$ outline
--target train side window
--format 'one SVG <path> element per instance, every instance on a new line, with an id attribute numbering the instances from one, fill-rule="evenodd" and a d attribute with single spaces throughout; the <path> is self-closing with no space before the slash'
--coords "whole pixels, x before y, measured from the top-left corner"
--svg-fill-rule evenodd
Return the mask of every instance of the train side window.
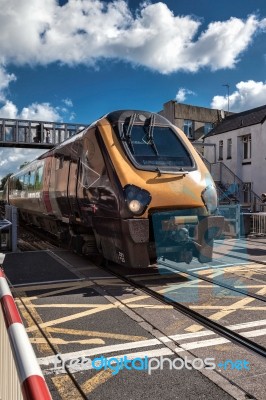
<path id="1" fill-rule="evenodd" d="M 29 185 L 29 175 L 30 177 L 29 173 L 26 173 L 24 176 L 24 186 L 25 190 L 27 190 Z"/>
<path id="2" fill-rule="evenodd" d="M 30 171 L 29 174 L 29 190 L 33 190 L 35 186 L 35 171 Z"/>
<path id="3" fill-rule="evenodd" d="M 19 179 L 21 186 L 21 190 L 23 190 L 24 184 L 24 175 L 21 175 L 19 178 Z"/>
<path id="4" fill-rule="evenodd" d="M 41 167 L 38 167 L 36 172 L 35 187 L 36 190 L 40 190 L 42 185 L 43 173 L 43 166 L 39 166 Z"/>
<path id="5" fill-rule="evenodd" d="M 22 189 L 22 185 L 20 179 L 21 178 L 17 178 L 15 182 L 15 186 L 16 190 L 21 190 Z"/>

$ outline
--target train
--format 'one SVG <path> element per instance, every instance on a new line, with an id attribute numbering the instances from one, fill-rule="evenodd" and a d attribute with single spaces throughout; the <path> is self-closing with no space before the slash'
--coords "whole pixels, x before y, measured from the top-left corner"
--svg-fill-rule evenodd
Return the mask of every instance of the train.
<path id="1" fill-rule="evenodd" d="M 9 178 L 5 187 L 3 196 L 6 202 L 18 208 L 21 219 L 46 231 L 66 242 L 71 249 L 82 254 L 100 254 L 104 260 L 115 262 L 122 266 L 137 268 L 145 268 L 163 259 L 190 264 L 194 257 L 202 263 L 212 260 L 214 239 L 220 236 L 223 230 L 224 219 L 217 211 L 217 191 L 213 180 L 201 157 L 183 132 L 158 113 L 138 110 L 118 110 L 106 114 L 75 135 L 38 157 Z"/>

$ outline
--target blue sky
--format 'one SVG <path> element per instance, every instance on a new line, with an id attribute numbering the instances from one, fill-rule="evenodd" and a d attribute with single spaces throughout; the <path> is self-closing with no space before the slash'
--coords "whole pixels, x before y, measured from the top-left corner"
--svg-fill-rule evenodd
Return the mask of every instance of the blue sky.
<path id="1" fill-rule="evenodd" d="M 200 106 L 227 109 L 227 88 L 222 84 L 229 84 L 230 98 L 230 110 L 237 112 L 266 104 L 266 4 L 265 0 L 224 0 L 219 3 L 209 0 L 177 0 L 141 2 L 134 0 L 123 1 L 79 0 L 64 1 L 48 0 L 28 0 L 24 2 L 17 0 L 0 0 L 0 117 L 84 123 L 89 123 L 106 113 L 116 109 L 133 108 L 155 111 L 161 110 L 165 102 L 172 100 Z M 27 158 L 35 156 L 37 152 L 26 150 L 9 150 L 0 148 L 0 178 L 17 167 Z"/>

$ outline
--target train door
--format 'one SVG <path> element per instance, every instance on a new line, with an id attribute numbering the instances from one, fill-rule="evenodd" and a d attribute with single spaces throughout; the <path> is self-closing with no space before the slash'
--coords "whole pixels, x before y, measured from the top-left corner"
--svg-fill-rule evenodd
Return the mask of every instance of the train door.
<path id="1" fill-rule="evenodd" d="M 46 210 L 46 211 L 48 214 L 52 214 L 53 213 L 52 206 L 50 199 L 50 195 L 49 191 L 50 183 L 51 172 L 52 164 L 52 157 L 47 157 L 46 159 L 45 166 L 45 170 L 43 184 L 43 199 Z"/>
<path id="2" fill-rule="evenodd" d="M 72 143 L 70 152 L 69 173 L 68 177 L 67 194 L 70 210 L 70 222 L 79 222 L 81 219 L 81 213 L 79 205 L 77 199 L 77 189 L 79 170 L 79 163 L 80 165 L 79 156 L 79 149 L 81 145 L 79 141 L 77 140 Z"/>
<path id="3" fill-rule="evenodd" d="M 71 212 L 68 197 L 68 186 L 69 174 L 70 158 L 68 152 L 68 146 L 63 149 L 55 153 L 56 162 L 55 167 L 55 196 L 60 212 L 63 221 L 65 217 L 68 219 Z"/>

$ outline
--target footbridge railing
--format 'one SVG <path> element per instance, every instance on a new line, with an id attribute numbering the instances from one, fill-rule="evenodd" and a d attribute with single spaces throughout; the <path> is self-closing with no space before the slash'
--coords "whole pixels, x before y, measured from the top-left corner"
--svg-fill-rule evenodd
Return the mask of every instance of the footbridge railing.
<path id="1" fill-rule="evenodd" d="M 0 147 L 14 147 L 41 148 L 50 148 L 60 143 L 76 134 L 90 124 L 63 123 L 46 121 L 28 120 L 8 119 L 0 117 Z"/>
<path id="2" fill-rule="evenodd" d="M 0 267 L 0 360 L 0 400 L 52 400 L 51 396 L 36 358 L 12 295 L 3 271 Z"/>

